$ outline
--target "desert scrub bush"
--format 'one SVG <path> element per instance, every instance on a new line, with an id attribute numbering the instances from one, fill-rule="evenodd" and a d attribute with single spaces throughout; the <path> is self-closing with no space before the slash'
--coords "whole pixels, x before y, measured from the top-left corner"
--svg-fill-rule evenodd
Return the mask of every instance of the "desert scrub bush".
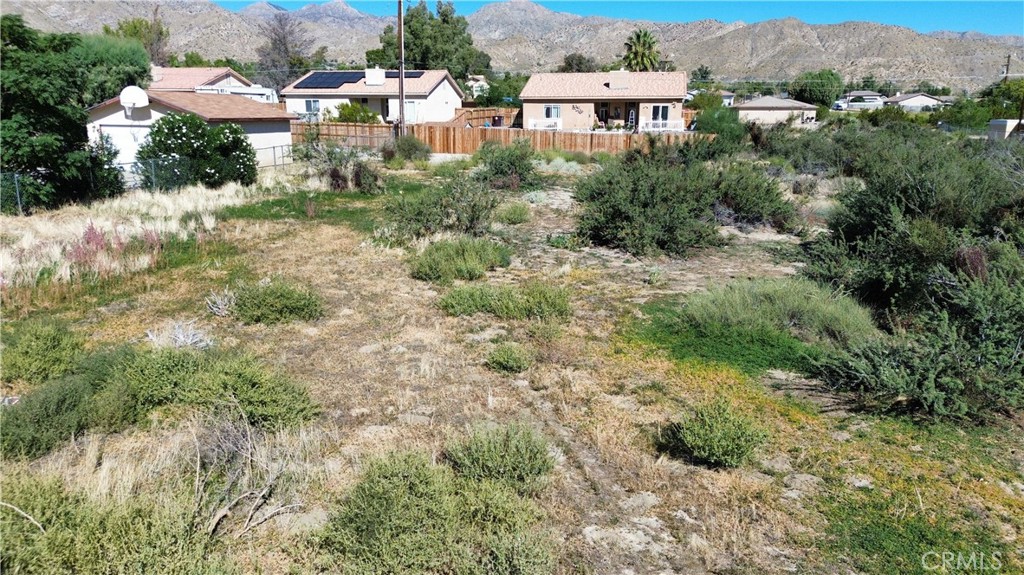
<path id="1" fill-rule="evenodd" d="M 880 336 L 879 330 L 875 327 L 870 310 L 848 296 L 802 278 L 786 278 L 743 281 L 736 281 L 688 296 L 681 311 L 693 325 L 709 325 L 718 324 L 739 327 L 774 329 L 791 334 L 808 343 L 826 343 L 838 348 L 856 344 Z"/>
<path id="2" fill-rule="evenodd" d="M 407 241 L 445 231 L 475 235 L 481 235 L 489 226 L 495 209 L 499 202 L 498 196 L 489 190 L 480 182 L 468 177 L 461 176 L 443 183 L 440 188 L 410 197 L 397 195 L 386 208 L 392 230 L 393 239 Z"/>
<path id="3" fill-rule="evenodd" d="M 513 343 L 505 343 L 497 346 L 488 356 L 485 363 L 490 369 L 500 372 L 512 374 L 520 373 L 527 370 L 532 365 L 534 358 L 533 352 L 519 344 Z"/>
<path id="4" fill-rule="evenodd" d="M 475 280 L 483 277 L 487 271 L 500 267 L 506 267 L 510 264 L 512 252 L 509 247 L 481 238 L 462 237 L 456 240 L 443 240 L 431 244 L 420 253 L 413 256 L 410 261 L 412 277 L 444 285 L 451 284 L 455 279 L 468 280 Z"/>
<path id="5" fill-rule="evenodd" d="M 88 403 L 94 392 L 91 382 L 81 378 L 53 379 L 23 396 L 17 404 L 0 408 L 0 426 L 4 430 L 0 437 L 0 450 L 5 458 L 35 458 L 48 452 L 60 442 L 70 440 L 87 428 L 89 422 Z"/>
<path id="6" fill-rule="evenodd" d="M 636 255 L 646 255 L 662 252 L 684 256 L 691 248 L 720 244 L 721 240 L 715 227 L 712 206 L 717 197 L 714 174 L 698 162 L 690 162 L 674 147 L 657 144 L 647 150 L 632 150 L 623 154 L 620 160 L 577 182 L 575 196 L 582 205 L 577 234 L 595 244 L 621 249 Z"/>
<path id="7" fill-rule="evenodd" d="M 308 288 L 296 285 L 280 278 L 275 278 L 254 283 L 244 284 L 235 290 L 235 302 L 232 314 L 246 324 L 272 324 L 295 320 L 310 321 L 318 319 L 324 315 L 324 305 L 321 297 Z"/>
<path id="8" fill-rule="evenodd" d="M 525 575 L 544 575 L 553 571 L 549 540 L 538 530 L 540 514 L 535 505 L 499 483 L 459 479 L 448 467 L 431 464 L 425 455 L 418 454 L 396 454 L 372 463 L 314 541 L 323 554 L 317 561 L 324 569 L 341 563 L 354 573 L 519 573 Z"/>
<path id="9" fill-rule="evenodd" d="M 0 351 L 0 367 L 3 382 L 22 381 L 35 386 L 51 379 L 72 372 L 83 352 L 84 339 L 72 331 L 66 323 L 50 320 L 36 320 L 17 324 L 14 330 L 4 332 L 3 347 Z"/>
<path id="10" fill-rule="evenodd" d="M 452 443 L 445 448 L 444 457 L 458 475 L 479 481 L 486 480 L 504 483 L 516 491 L 525 494 L 535 491 L 544 477 L 554 469 L 554 459 L 549 455 L 547 441 L 528 426 L 517 424 L 512 424 L 500 428 L 476 431 L 466 440 Z"/>
<path id="11" fill-rule="evenodd" d="M 203 575 L 227 574 L 239 572 L 214 548 L 214 543 L 192 516 L 191 502 L 177 495 L 171 505 L 159 505 L 136 496 L 117 503 L 94 502 L 86 494 L 68 490 L 58 479 L 41 479 L 21 471 L 4 474 L 0 481 L 5 501 L 21 510 L 38 522 L 41 528 L 6 506 L 0 506 L 0 525 L 4 538 L 2 562 L 5 572 L 20 573 L 76 573 L 87 575 L 114 573 L 193 573 Z"/>
<path id="12" fill-rule="evenodd" d="M 660 440 L 660 447 L 673 456 L 689 458 L 695 462 L 715 467 L 738 467 L 749 461 L 753 454 L 767 439 L 767 433 L 749 417 L 739 412 L 724 398 L 700 402 L 668 427 Z"/>
<path id="13" fill-rule="evenodd" d="M 477 313 L 489 313 L 503 319 L 537 319 L 541 320 L 554 319 L 566 319 L 571 316 L 568 289 L 559 287 L 536 281 L 531 281 L 518 286 L 469 285 L 456 287 L 443 296 L 439 302 L 441 309 L 453 316 L 471 315 Z"/>
<path id="14" fill-rule="evenodd" d="M 529 221 L 530 217 L 530 210 L 529 205 L 523 202 L 514 202 L 504 205 L 498 208 L 495 214 L 495 220 L 503 224 L 510 225 L 517 225 Z"/>
<path id="15" fill-rule="evenodd" d="M 716 185 L 718 190 L 717 206 L 726 208 L 730 215 L 726 223 L 769 224 L 782 230 L 791 226 L 796 213 L 794 206 L 783 198 L 778 184 L 763 172 L 747 164 L 734 163 L 725 168 L 720 174 Z"/>
<path id="16" fill-rule="evenodd" d="M 577 234 L 557 234 L 553 235 L 549 234 L 546 238 L 546 243 L 550 246 L 559 249 L 565 249 L 571 251 L 580 251 L 588 242 Z"/>
<path id="17" fill-rule="evenodd" d="M 359 151 L 330 142 L 314 141 L 296 146 L 294 150 L 295 159 L 305 161 L 313 174 L 323 179 L 328 185 L 330 190 L 335 192 L 356 191 L 366 194 L 378 194 L 384 191 L 382 177 L 377 168 Z"/>
<path id="18" fill-rule="evenodd" d="M 429 161 L 432 150 L 429 145 L 422 142 L 412 135 L 406 135 L 396 138 L 394 145 L 394 156 L 405 161 Z"/>
<path id="19" fill-rule="evenodd" d="M 481 164 L 481 169 L 476 176 L 484 181 L 491 187 L 497 189 L 515 191 L 521 189 L 532 189 L 540 185 L 541 180 L 533 163 L 535 154 L 531 147 L 529 140 L 520 139 L 507 146 L 503 146 L 497 142 L 489 141 L 482 144 L 475 156 Z"/>

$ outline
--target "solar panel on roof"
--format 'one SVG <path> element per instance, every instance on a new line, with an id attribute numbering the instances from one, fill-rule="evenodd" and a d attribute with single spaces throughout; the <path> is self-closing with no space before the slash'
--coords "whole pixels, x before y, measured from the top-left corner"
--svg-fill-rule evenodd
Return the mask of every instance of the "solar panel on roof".
<path id="1" fill-rule="evenodd" d="M 365 71 L 331 71 L 327 72 L 315 72 L 294 86 L 297 89 L 336 89 L 345 84 L 353 83 L 357 82 L 365 77 Z M 407 71 L 405 74 L 406 79 L 414 79 L 422 77 L 424 73 L 423 71 Z M 398 71 L 388 71 L 384 73 L 386 78 L 398 78 Z"/>

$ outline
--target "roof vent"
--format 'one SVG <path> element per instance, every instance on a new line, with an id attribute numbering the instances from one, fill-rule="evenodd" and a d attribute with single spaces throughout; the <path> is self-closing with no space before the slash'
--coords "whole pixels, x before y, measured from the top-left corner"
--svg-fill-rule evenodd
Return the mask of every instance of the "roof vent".
<path id="1" fill-rule="evenodd" d="M 385 82 L 385 70 L 380 69 L 378 66 L 372 69 L 367 68 L 365 71 L 365 84 L 368 86 L 383 86 Z"/>
<path id="2" fill-rule="evenodd" d="M 611 71 L 609 77 L 609 88 L 612 90 L 624 90 L 629 88 L 628 84 L 629 72 L 625 70 L 621 69 L 616 71 Z"/>

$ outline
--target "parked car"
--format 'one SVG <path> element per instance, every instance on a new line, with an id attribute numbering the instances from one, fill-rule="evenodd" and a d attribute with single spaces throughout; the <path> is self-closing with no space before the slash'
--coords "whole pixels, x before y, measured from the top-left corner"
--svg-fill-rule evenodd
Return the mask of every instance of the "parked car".
<path id="1" fill-rule="evenodd" d="M 844 100 L 838 100 L 833 103 L 831 110 L 846 110 L 848 107 L 848 103 Z"/>

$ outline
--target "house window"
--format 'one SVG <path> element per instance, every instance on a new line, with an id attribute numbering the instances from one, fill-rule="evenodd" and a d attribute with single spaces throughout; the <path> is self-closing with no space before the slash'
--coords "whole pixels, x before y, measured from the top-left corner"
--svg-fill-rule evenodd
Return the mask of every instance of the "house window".
<path id="1" fill-rule="evenodd" d="M 609 102 L 601 102 L 598 111 L 598 118 L 600 122 L 607 122 L 609 114 Z"/>
<path id="2" fill-rule="evenodd" d="M 361 104 L 365 105 L 368 104 L 368 98 L 364 98 L 366 97 L 362 98 L 361 99 Z"/>
<path id="3" fill-rule="evenodd" d="M 665 105 L 652 105 L 652 121 L 668 121 L 668 116 L 669 106 Z"/>
<path id="4" fill-rule="evenodd" d="M 556 119 L 561 117 L 560 111 L 562 107 L 559 105 L 544 105 L 544 117 L 547 119 Z"/>
<path id="5" fill-rule="evenodd" d="M 307 114 L 318 114 L 320 111 L 320 104 L 319 100 L 305 100 L 305 106 Z"/>

